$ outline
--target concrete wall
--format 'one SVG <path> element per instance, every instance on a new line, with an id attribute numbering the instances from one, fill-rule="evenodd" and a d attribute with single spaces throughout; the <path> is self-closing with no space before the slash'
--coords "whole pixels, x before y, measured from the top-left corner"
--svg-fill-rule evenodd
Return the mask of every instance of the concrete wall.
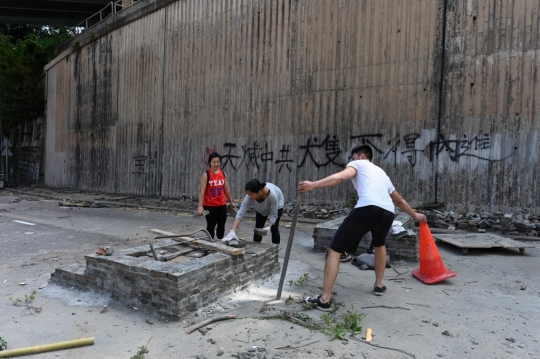
<path id="1" fill-rule="evenodd" d="M 400 192 L 411 202 L 447 202 L 453 207 L 476 206 L 490 210 L 524 207 L 540 210 L 539 167 L 540 90 L 538 72 L 540 54 L 538 5 L 536 1 L 424 0 L 407 1 L 353 0 L 327 1 L 290 0 L 216 1 L 187 0 L 177 1 L 159 0 L 78 42 L 47 66 L 48 93 L 45 181 L 46 185 L 131 194 L 176 197 L 196 194 L 207 154 L 214 149 L 224 155 L 224 168 L 229 177 L 234 197 L 242 198 L 244 181 L 254 177 L 279 184 L 289 201 L 295 198 L 296 183 L 303 179 L 316 179 L 340 170 L 348 161 L 348 151 L 357 144 L 368 143 L 377 151 L 374 162 L 385 169 Z M 349 183 L 304 196 L 305 202 L 344 202 L 353 188 Z"/>
<path id="2" fill-rule="evenodd" d="M 43 183 L 43 151 L 44 121 L 42 117 L 36 120 L 27 122 L 11 130 L 10 137 L 10 142 L 15 145 L 9 149 L 14 156 L 9 157 L 8 164 L 11 170 L 9 175 L 9 179 L 20 185 L 26 185 L 39 183 Z M 5 157 L 2 157 L 2 167 L 5 167 Z"/>

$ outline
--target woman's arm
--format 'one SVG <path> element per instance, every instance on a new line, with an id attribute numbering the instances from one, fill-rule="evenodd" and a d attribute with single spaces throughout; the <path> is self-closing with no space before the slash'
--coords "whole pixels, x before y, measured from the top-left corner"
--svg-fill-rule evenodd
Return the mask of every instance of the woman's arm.
<path id="1" fill-rule="evenodd" d="M 225 194 L 232 208 L 236 209 L 236 205 L 234 204 L 232 196 L 228 182 L 226 174 L 223 172 L 225 180 L 224 185 Z"/>
<path id="2" fill-rule="evenodd" d="M 271 227 L 276 221 L 278 216 L 278 200 L 276 195 L 271 192 L 271 194 L 268 198 L 270 205 L 270 213 L 267 220 L 267 225 Z"/>
<path id="3" fill-rule="evenodd" d="M 205 171 L 201 177 L 200 182 L 199 202 L 197 213 L 201 215 L 204 210 L 203 205 L 204 197 L 206 190 L 207 183 L 208 181 L 206 172 Z"/>
<path id="4" fill-rule="evenodd" d="M 250 200 L 249 196 L 246 195 L 240 206 L 236 215 L 235 220 L 233 223 L 232 230 L 236 230 L 236 229 L 242 220 L 244 216 L 247 212 L 251 200 Z"/>
<path id="5" fill-rule="evenodd" d="M 241 221 L 240 219 L 235 219 L 232 226 L 231 230 L 236 231 L 236 230 L 238 227 Z"/>

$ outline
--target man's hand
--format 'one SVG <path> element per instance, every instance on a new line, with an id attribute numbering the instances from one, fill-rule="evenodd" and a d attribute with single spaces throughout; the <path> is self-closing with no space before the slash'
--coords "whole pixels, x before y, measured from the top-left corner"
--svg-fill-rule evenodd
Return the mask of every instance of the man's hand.
<path id="1" fill-rule="evenodd" d="M 307 192 L 312 191 L 315 187 L 315 186 L 314 182 L 307 181 L 303 181 L 298 184 L 298 191 L 301 192 Z"/>
<path id="2" fill-rule="evenodd" d="M 204 209 L 202 205 L 198 206 L 197 210 L 197 214 L 200 215 L 203 213 Z"/>
<path id="3" fill-rule="evenodd" d="M 412 217 L 416 220 L 422 222 L 427 223 L 427 218 L 424 214 L 420 213 L 414 213 L 416 214 Z"/>

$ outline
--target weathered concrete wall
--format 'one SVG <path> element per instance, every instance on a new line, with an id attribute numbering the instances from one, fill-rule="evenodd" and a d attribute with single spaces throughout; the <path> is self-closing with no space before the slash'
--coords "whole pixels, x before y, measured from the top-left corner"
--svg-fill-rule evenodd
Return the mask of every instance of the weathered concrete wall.
<path id="1" fill-rule="evenodd" d="M 9 159 L 13 161 L 13 179 L 17 184 L 22 185 L 36 184 L 40 182 L 42 159 L 41 147 L 26 147 L 24 148 L 19 148 L 13 151 L 14 157 Z"/>
<path id="2" fill-rule="evenodd" d="M 43 182 L 43 149 L 43 138 L 44 134 L 43 127 L 44 124 L 43 117 L 33 121 L 27 121 L 24 125 L 20 125 L 10 131 L 10 142 L 14 144 L 11 150 L 13 156 L 9 158 L 8 165 L 11 169 L 9 178 L 19 185 L 23 184 L 27 185 Z M 2 164 L 5 165 L 5 157 L 2 157 Z"/>
<path id="3" fill-rule="evenodd" d="M 375 162 L 386 170 L 400 192 L 410 201 L 429 202 L 436 200 L 457 206 L 476 205 L 492 209 L 515 207 L 540 208 L 538 150 L 540 88 L 537 74 L 540 51 L 538 6 L 534 0 L 503 2 L 452 0 L 389 1 L 353 0 L 315 2 L 304 0 L 214 1 L 158 1 L 151 8 L 92 37 L 48 64 L 47 159 L 45 178 L 46 185 L 145 195 L 175 196 L 196 195 L 207 154 L 214 149 L 224 155 L 224 168 L 230 179 L 234 197 L 242 198 L 244 181 L 254 177 L 279 184 L 288 200 L 293 199 L 298 180 L 319 178 L 341 169 L 347 163 L 349 150 L 357 144 L 368 143 L 376 150 Z M 305 202 L 344 202 L 353 189 L 350 184 L 305 195 Z"/>
<path id="4" fill-rule="evenodd" d="M 539 135 L 540 121 L 540 24 L 539 3 L 535 1 L 449 1 L 444 81 L 443 111 L 440 134 L 434 152 L 439 154 L 438 172 L 440 177 L 440 198 L 451 203 L 489 204 L 492 210 L 507 207 L 540 207 L 540 165 L 538 156 L 540 149 Z"/>

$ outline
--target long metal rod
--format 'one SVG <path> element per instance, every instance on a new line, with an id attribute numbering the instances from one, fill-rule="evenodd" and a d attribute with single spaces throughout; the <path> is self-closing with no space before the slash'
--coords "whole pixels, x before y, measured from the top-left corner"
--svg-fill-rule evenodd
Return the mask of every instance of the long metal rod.
<path id="1" fill-rule="evenodd" d="M 294 211 L 293 221 L 291 227 L 285 255 L 282 268 L 280 281 L 277 294 L 276 299 L 277 300 L 281 299 L 281 295 L 284 282 L 288 265 L 289 258 L 292 246 L 294 235 L 296 225 L 298 217 L 299 210 L 301 203 L 301 192 L 298 192 L 297 195 L 296 203 Z"/>

